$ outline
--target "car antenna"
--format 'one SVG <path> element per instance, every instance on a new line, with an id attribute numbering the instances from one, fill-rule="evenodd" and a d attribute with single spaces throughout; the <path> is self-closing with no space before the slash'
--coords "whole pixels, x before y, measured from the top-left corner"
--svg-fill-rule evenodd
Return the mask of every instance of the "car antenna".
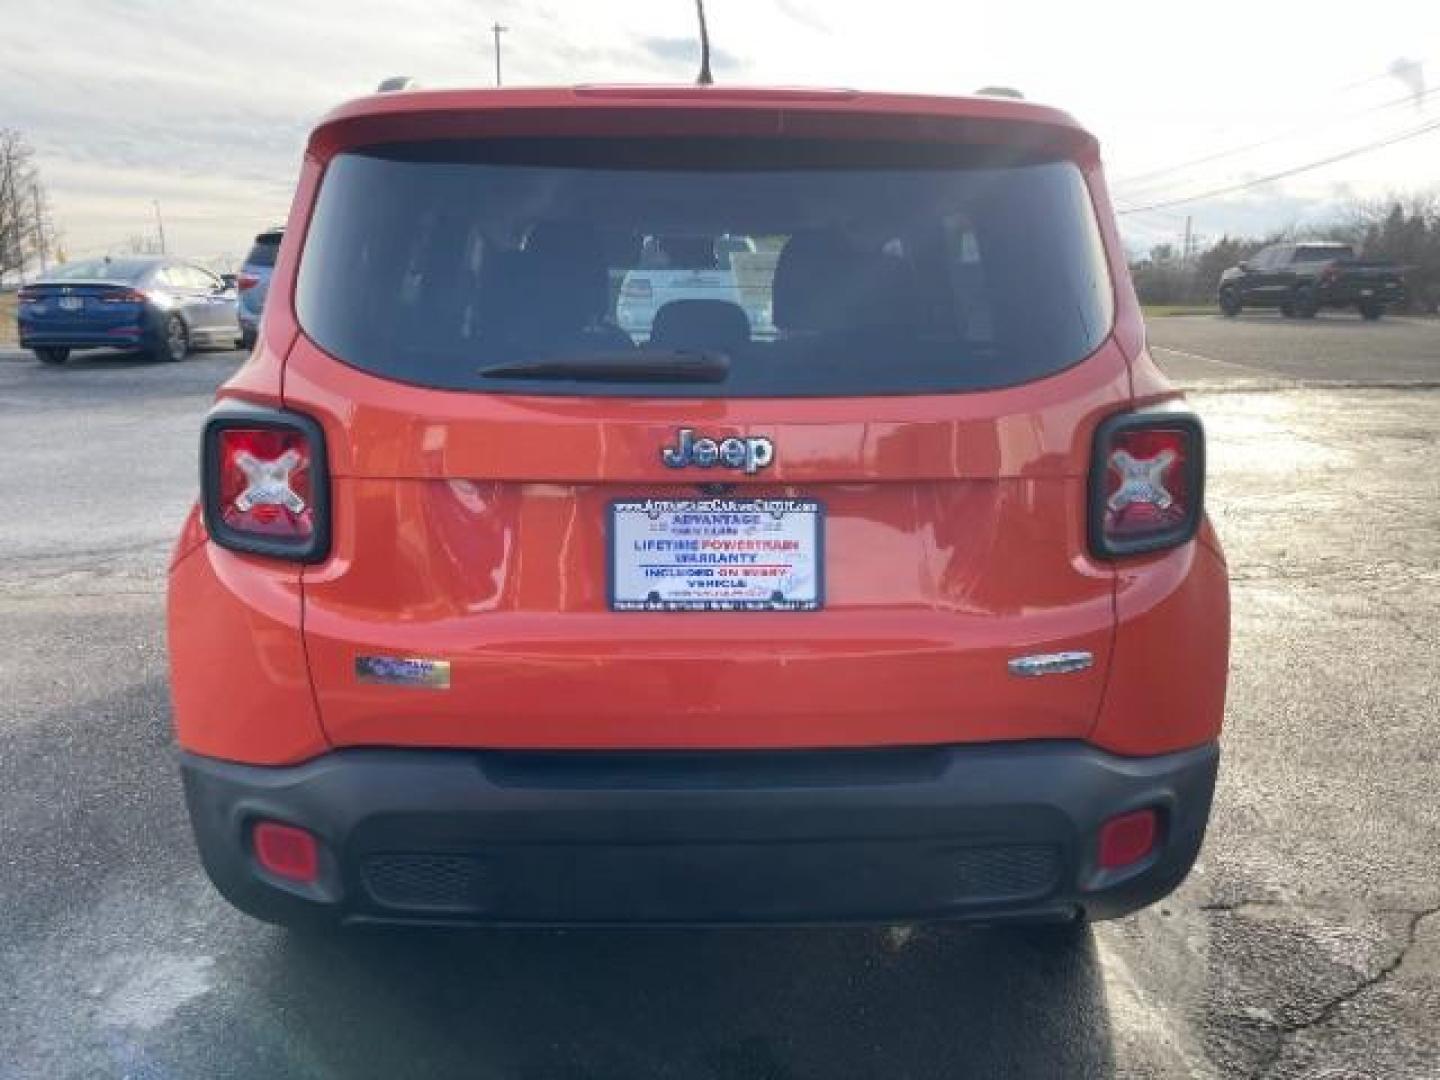
<path id="1" fill-rule="evenodd" d="M 710 65 L 710 49 L 708 31 L 704 6 L 704 0 L 696 0 L 696 6 L 699 24 L 701 52 L 701 65 L 699 74 L 696 81 L 697 85 L 706 86 L 713 85 L 713 78 Z"/>

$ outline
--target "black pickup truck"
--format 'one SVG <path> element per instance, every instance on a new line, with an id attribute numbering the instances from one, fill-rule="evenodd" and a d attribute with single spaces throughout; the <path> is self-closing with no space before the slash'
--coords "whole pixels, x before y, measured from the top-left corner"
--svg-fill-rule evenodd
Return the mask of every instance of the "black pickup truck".
<path id="1" fill-rule="evenodd" d="M 1278 307 L 1284 315 L 1309 319 L 1321 308 L 1355 307 L 1366 320 L 1380 319 L 1387 307 L 1404 302 L 1405 288 L 1402 269 L 1394 265 L 1358 260 L 1351 245 L 1325 242 L 1274 244 L 1223 272 L 1218 291 L 1219 308 L 1226 317 L 1233 317 L 1246 307 Z"/>

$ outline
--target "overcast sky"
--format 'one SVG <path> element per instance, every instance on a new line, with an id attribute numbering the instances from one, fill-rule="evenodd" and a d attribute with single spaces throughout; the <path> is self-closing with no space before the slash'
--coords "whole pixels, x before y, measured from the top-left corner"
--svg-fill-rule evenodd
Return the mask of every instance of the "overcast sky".
<path id="1" fill-rule="evenodd" d="M 691 81 L 697 56 L 692 0 L 416 0 L 0 0 L 0 126 L 18 127 L 37 148 L 69 254 L 97 253 L 154 227 L 152 200 L 161 201 L 170 248 L 203 257 L 243 254 L 254 231 L 284 218 L 307 130 L 330 106 L 370 91 L 383 76 L 408 73 L 429 87 L 493 82 L 492 21 L 509 26 L 503 42 L 506 84 Z M 885 0 L 708 0 L 718 81 L 954 93 L 1000 83 L 1072 112 L 1101 138 L 1117 203 L 1138 206 L 1260 177 L 1440 120 L 1440 90 L 1414 103 L 1396 104 L 1408 87 L 1387 71 L 1399 60 L 1423 61 L 1427 89 L 1440 88 L 1440 1 L 1398 0 L 1328 18 L 1316 4 L 1213 0 L 1204 5 L 1024 0 L 985 4 Z M 1127 241 L 1138 247 L 1178 237 L 1188 213 L 1201 236 L 1321 222 L 1345 199 L 1440 184 L 1440 130 L 1384 150 L 1236 195 L 1124 218 Z M 1131 177 L 1278 135 L 1265 146 L 1145 180 Z"/>

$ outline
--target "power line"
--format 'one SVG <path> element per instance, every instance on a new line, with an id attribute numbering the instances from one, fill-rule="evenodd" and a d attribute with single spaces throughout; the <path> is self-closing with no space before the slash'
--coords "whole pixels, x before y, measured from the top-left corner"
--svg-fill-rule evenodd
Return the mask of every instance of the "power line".
<path id="1" fill-rule="evenodd" d="M 1406 104 L 1418 104 L 1422 100 L 1440 91 L 1440 85 L 1417 94 L 1413 93 L 1345 115 L 1335 120 L 1327 120 L 1320 123 L 1299 125 L 1260 140 L 1223 150 L 1147 172 L 1115 180 L 1115 186 L 1139 185 L 1140 190 L 1157 186 L 1145 181 L 1261 148 L 1297 135 L 1324 128 Z"/>
<path id="2" fill-rule="evenodd" d="M 1440 130 L 1440 119 L 1384 139 L 1365 144 L 1319 160 L 1246 181 L 1187 196 L 1157 202 L 1137 207 L 1123 207 L 1116 209 L 1118 215 L 1143 213 L 1191 203 L 1241 191 L 1278 180 L 1287 178 L 1333 164 L 1416 137 Z"/>
<path id="3" fill-rule="evenodd" d="M 1169 221 L 1177 223 L 1183 221 L 1186 215 L 1163 210 L 1141 210 L 1133 211 L 1141 216 L 1151 217 L 1156 220 L 1165 219 Z"/>

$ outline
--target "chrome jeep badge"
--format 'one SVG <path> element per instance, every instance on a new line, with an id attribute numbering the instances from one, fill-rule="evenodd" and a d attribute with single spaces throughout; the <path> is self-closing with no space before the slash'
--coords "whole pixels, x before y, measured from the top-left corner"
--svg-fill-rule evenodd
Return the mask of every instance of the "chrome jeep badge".
<path id="1" fill-rule="evenodd" d="M 741 470 L 749 475 L 771 464 L 775 455 L 772 441 L 765 437 L 728 437 L 720 440 L 704 437 L 696 438 L 692 429 L 682 428 L 677 431 L 676 445 L 663 447 L 660 452 L 663 463 L 669 468 L 682 468 L 692 466 L 708 469 L 716 466 Z"/>

